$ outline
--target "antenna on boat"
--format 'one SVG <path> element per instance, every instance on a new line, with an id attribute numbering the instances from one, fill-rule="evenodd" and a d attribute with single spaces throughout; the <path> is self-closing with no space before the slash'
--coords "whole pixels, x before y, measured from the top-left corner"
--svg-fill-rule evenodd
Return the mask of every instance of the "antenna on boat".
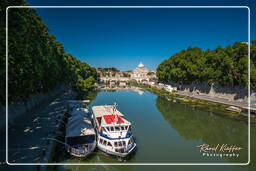
<path id="1" fill-rule="evenodd" d="M 118 117 L 116 111 L 116 109 L 117 105 L 115 101 L 113 107 L 113 112 L 115 116 L 115 123 L 118 123 Z"/>
<path id="2" fill-rule="evenodd" d="M 113 109 L 113 113 L 116 114 L 116 110 L 117 106 L 116 102 L 114 102 Z"/>

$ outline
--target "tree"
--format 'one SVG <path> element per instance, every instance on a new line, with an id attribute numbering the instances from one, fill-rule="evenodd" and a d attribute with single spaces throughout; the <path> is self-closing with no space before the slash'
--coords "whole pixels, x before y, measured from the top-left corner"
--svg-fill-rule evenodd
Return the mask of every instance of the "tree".
<path id="1" fill-rule="evenodd" d="M 46 92 L 48 91 L 57 85 L 62 84 L 71 84 L 74 89 L 78 85 L 77 81 L 85 80 L 90 77 L 93 77 L 95 81 L 98 76 L 95 69 L 73 57 L 72 55 L 66 54 L 62 45 L 56 41 L 53 35 L 49 34 L 47 26 L 43 22 L 37 14 L 35 9 L 31 8 L 10 8 L 8 11 L 8 16 L 9 18 L 8 25 L 8 87 L 9 103 L 13 103 L 17 101 L 24 100 L 33 94 Z M 5 47 L 1 45 L 0 66 L 1 64 L 0 75 L 1 80 L 0 85 L 1 90 L 5 90 Z M 1 4 L 1 12 L 4 12 L 7 6 L 12 5 L 27 5 L 24 1 L 18 0 L 8 1 L 4 0 Z M 1 32 L 0 40 L 5 41 L 5 32 L 6 28 L 5 23 L 5 17 L 1 17 L 0 34 Z M 1 104 L 4 104 L 5 93 L 1 93 Z"/>
<path id="2" fill-rule="evenodd" d="M 205 82 L 209 84 L 216 83 L 223 86 L 239 86 L 248 87 L 248 46 L 244 43 L 237 42 L 232 46 L 228 46 L 225 48 L 217 47 L 216 49 L 203 51 L 201 49 L 189 47 L 188 49 L 180 51 L 158 65 L 157 70 L 157 75 L 159 80 L 165 83 L 174 82 L 182 84 L 201 83 L 205 83 Z M 256 41 L 252 41 L 251 52 L 251 77 L 252 87 L 254 90 L 256 86 L 254 73 L 255 74 L 254 68 L 256 65 Z"/>

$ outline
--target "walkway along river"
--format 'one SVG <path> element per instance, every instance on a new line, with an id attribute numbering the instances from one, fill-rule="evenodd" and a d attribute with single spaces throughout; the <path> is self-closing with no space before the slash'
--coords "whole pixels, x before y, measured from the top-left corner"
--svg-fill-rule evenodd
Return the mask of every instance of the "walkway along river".
<path id="1" fill-rule="evenodd" d="M 248 128 L 246 123 L 238 121 L 211 113 L 198 110 L 182 104 L 171 102 L 147 91 L 142 94 L 129 90 L 121 90 L 123 91 L 99 92 L 96 98 L 91 105 L 113 104 L 117 102 L 118 108 L 133 125 L 132 129 L 138 146 L 138 151 L 125 163 L 246 163 L 248 160 Z M 87 159 L 80 160 L 69 157 L 64 158 L 61 162 L 78 163 L 113 163 L 120 162 L 115 159 L 108 157 L 98 152 L 96 152 Z M 226 170 L 255 170 L 255 160 L 251 156 L 253 165 L 245 166 L 218 166 L 218 168 L 222 167 Z M 119 166 L 65 166 L 66 169 L 75 169 L 80 170 L 92 168 L 92 170 L 98 167 L 114 170 L 119 168 Z M 213 147 L 219 146 L 216 151 L 210 150 L 205 153 L 201 152 L 199 146 L 204 144 Z M 238 150 L 233 150 L 233 152 L 223 151 L 219 151 L 222 145 L 229 147 L 235 146 L 241 148 Z M 122 170 L 141 170 L 138 165 L 130 167 L 123 167 Z M 252 140 L 256 138 L 256 129 L 254 125 L 251 129 Z M 256 145 L 254 140 L 251 151 L 252 156 L 256 153 Z M 211 168 L 216 171 L 216 166 Z M 224 155 L 229 154 L 229 156 Z"/>

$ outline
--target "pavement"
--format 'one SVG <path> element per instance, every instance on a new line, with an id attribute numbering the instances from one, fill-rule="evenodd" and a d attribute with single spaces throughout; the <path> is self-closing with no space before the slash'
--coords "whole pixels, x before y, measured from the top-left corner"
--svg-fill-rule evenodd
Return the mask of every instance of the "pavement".
<path id="1" fill-rule="evenodd" d="M 48 137 L 53 137 L 56 135 L 57 121 L 60 116 L 64 114 L 65 110 L 65 104 L 64 104 L 66 100 L 74 98 L 74 94 L 70 89 L 58 95 L 51 100 L 40 105 L 41 106 L 28 113 L 23 115 L 16 119 L 14 125 L 9 125 L 8 132 L 8 162 L 13 164 L 22 163 L 40 163 L 45 156 L 45 151 L 49 143 L 46 139 Z M 20 170 L 24 168 L 23 170 L 39 170 L 39 166 L 8 166 L 5 160 L 6 151 L 5 134 L 5 128 L 1 132 L 0 156 L 1 158 L 1 170 Z"/>
<path id="2" fill-rule="evenodd" d="M 210 101 L 212 102 L 224 104 L 232 106 L 240 107 L 246 109 L 248 108 L 248 104 L 247 102 L 231 101 L 230 101 L 226 99 L 214 97 L 208 95 L 200 94 L 191 93 L 191 92 L 180 91 L 175 93 L 177 94 L 190 97 L 193 98 L 204 100 Z M 256 108 L 255 107 L 251 107 L 251 110 L 256 110 Z"/>

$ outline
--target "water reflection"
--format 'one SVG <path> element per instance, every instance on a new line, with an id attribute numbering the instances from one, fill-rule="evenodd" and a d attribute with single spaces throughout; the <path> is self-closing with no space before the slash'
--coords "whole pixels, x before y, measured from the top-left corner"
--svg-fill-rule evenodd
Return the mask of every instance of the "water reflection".
<path id="1" fill-rule="evenodd" d="M 222 144 L 237 145 L 243 148 L 239 153 L 240 155 L 238 158 L 234 157 L 230 157 L 226 158 L 229 162 L 236 163 L 246 163 L 248 160 L 248 128 L 246 123 L 236 121 L 213 114 L 207 112 L 203 112 L 185 105 L 180 104 L 167 101 L 167 100 L 159 96 L 156 100 L 156 105 L 158 109 L 162 114 L 165 120 L 182 136 L 188 140 L 198 140 L 210 145 Z M 253 134 L 250 139 L 255 140 L 255 126 L 251 127 L 251 134 Z M 251 143 L 251 153 L 256 153 L 254 140 L 252 145 Z M 250 165 L 251 169 L 255 169 L 255 166 Z M 255 159 L 251 160 L 255 165 Z"/>
<path id="2" fill-rule="evenodd" d="M 159 162 L 157 163 L 168 162 L 172 163 L 179 162 L 228 162 L 230 163 L 247 162 L 247 126 L 244 122 L 240 122 L 213 114 L 207 112 L 203 112 L 181 104 L 170 102 L 164 99 L 146 91 L 141 95 L 132 91 L 117 91 L 113 92 L 100 92 L 92 103 L 95 105 L 104 104 L 112 104 L 118 101 L 119 108 L 132 123 L 134 132 L 139 149 L 136 153 L 127 163 L 150 162 Z M 206 143 L 210 145 L 223 144 L 238 145 L 244 148 L 241 152 L 239 158 L 229 158 L 216 160 L 212 159 L 204 159 L 195 146 L 201 143 Z M 255 166 L 251 165 L 249 166 L 206 166 L 202 167 L 196 166 L 180 167 L 176 166 L 166 167 L 160 167 L 166 170 L 171 168 L 175 170 L 217 170 L 217 169 L 234 171 L 249 170 L 255 170 Z M 121 166 L 102 166 L 66 166 L 65 169 L 72 170 L 128 170 L 155 170 L 159 167 Z M 106 156 L 96 151 L 95 154 L 91 155 L 88 159 L 80 160 L 74 158 L 68 157 L 58 162 L 81 163 L 79 162 L 92 163 L 114 163 L 118 162 L 117 160 Z M 255 127 L 251 129 L 252 139 L 255 139 Z M 255 155 L 255 143 L 253 141 L 251 154 Z M 253 156 L 251 161 L 255 163 Z M 158 148 L 153 148 L 155 146 Z"/>

